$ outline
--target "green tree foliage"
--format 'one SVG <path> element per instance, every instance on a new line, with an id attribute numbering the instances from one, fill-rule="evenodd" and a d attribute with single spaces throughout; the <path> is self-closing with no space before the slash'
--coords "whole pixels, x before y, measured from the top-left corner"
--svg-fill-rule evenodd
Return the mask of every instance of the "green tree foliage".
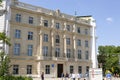
<path id="1" fill-rule="evenodd" d="M 99 46 L 98 51 L 99 52 L 98 59 L 99 65 L 102 66 L 104 74 L 106 70 L 110 70 L 114 75 L 114 73 L 118 73 L 120 71 L 119 66 L 120 68 L 119 62 L 120 48 L 120 46 L 115 47 L 117 46 Z"/>
<path id="2" fill-rule="evenodd" d="M 10 38 L 8 38 L 4 32 L 2 33 L 0 33 L 0 41 L 4 41 L 2 42 L 10 46 L 11 45 L 10 42 Z"/>
<path id="3" fill-rule="evenodd" d="M 3 6 L 1 5 L 3 0 L 0 0 L 0 6 Z"/>
<path id="4" fill-rule="evenodd" d="M 7 55 L 3 52 L 1 52 L 0 55 L 0 76 L 10 75 L 9 74 L 9 69 L 10 67 L 9 62 L 10 64 L 10 60 L 8 56 L 9 55 Z"/>

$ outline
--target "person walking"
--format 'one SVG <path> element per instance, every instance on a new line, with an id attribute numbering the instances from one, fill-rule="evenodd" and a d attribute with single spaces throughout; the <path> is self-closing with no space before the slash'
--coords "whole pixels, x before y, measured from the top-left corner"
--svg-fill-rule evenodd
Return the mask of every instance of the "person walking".
<path id="1" fill-rule="evenodd" d="M 42 72 L 41 76 L 41 80 L 44 80 L 44 72 Z"/>

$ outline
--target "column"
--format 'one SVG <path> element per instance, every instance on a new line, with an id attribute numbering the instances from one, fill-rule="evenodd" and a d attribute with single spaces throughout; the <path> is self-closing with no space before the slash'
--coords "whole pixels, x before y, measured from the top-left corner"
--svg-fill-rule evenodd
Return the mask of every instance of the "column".
<path id="1" fill-rule="evenodd" d="M 40 50 L 39 55 L 41 58 L 42 54 L 42 46 L 43 38 L 42 31 L 41 29 L 39 34 L 40 38 L 39 37 L 40 44 Z"/>
<path id="2" fill-rule="evenodd" d="M 73 35 L 73 51 L 74 49 L 73 54 L 75 61 L 77 59 L 76 48 L 76 37 L 77 36 Z"/>
<path id="3" fill-rule="evenodd" d="M 54 49 L 55 51 L 54 40 L 54 33 L 55 32 L 51 31 L 51 49 L 52 57 L 56 56 L 55 55 L 54 53 L 55 53 Z"/>
<path id="4" fill-rule="evenodd" d="M 55 26 L 55 21 L 56 20 L 52 19 L 52 24 L 51 28 L 54 28 Z"/>
<path id="5" fill-rule="evenodd" d="M 64 32 L 66 29 L 67 23 L 65 21 L 64 26 L 64 30 L 63 28 Z"/>
<path id="6" fill-rule="evenodd" d="M 73 32 L 76 32 L 76 25 L 74 23 L 73 28 Z"/>
<path id="7" fill-rule="evenodd" d="M 63 41 L 64 41 L 63 45 L 63 49 L 64 51 L 63 56 L 64 54 L 66 58 L 67 57 L 66 54 L 66 48 L 67 50 L 66 43 L 66 35 L 64 33 L 63 37 Z"/>
<path id="8" fill-rule="evenodd" d="M 43 26 L 44 20 L 42 16 L 40 18 L 40 25 Z"/>
<path id="9" fill-rule="evenodd" d="M 94 19 L 92 17 L 91 24 L 92 25 L 91 32 L 91 37 L 92 35 L 91 43 L 92 49 L 91 54 L 92 64 L 92 68 L 97 68 L 97 60 L 96 47 L 96 39 L 95 32 L 96 24 Z"/>

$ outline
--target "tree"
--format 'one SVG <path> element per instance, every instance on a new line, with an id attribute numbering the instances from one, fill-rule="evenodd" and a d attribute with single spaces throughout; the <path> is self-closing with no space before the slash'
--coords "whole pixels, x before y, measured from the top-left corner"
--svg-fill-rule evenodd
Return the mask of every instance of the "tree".
<path id="1" fill-rule="evenodd" d="M 10 67 L 9 62 L 10 64 L 10 60 L 8 56 L 9 55 L 7 55 L 3 52 L 1 52 L 0 55 L 0 76 L 10 75 L 9 74 L 9 69 Z"/>
<path id="2" fill-rule="evenodd" d="M 4 50 L 1 50 L 0 55 L 0 76 L 8 75 L 9 74 L 9 70 L 10 64 L 9 66 L 10 60 L 7 54 L 5 54 Z M 11 44 L 10 43 L 10 39 L 4 34 L 6 33 L 0 33 L 0 41 L 2 41 L 4 45 L 5 44 L 6 44 L 10 46 Z"/>
<path id="3" fill-rule="evenodd" d="M 99 51 L 98 60 L 99 64 L 102 64 L 103 72 L 105 73 L 106 70 L 110 70 L 113 74 L 116 73 L 118 73 L 120 71 L 119 66 L 119 59 L 118 55 L 120 55 L 120 46 L 116 47 L 117 46 L 99 46 L 98 51 Z"/>

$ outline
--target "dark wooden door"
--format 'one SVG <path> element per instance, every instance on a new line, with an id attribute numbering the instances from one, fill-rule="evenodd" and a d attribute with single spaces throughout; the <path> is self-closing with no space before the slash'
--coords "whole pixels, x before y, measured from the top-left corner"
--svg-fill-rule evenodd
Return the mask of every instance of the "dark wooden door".
<path id="1" fill-rule="evenodd" d="M 61 77 L 61 75 L 63 72 L 63 64 L 58 64 L 57 67 L 57 77 Z"/>

